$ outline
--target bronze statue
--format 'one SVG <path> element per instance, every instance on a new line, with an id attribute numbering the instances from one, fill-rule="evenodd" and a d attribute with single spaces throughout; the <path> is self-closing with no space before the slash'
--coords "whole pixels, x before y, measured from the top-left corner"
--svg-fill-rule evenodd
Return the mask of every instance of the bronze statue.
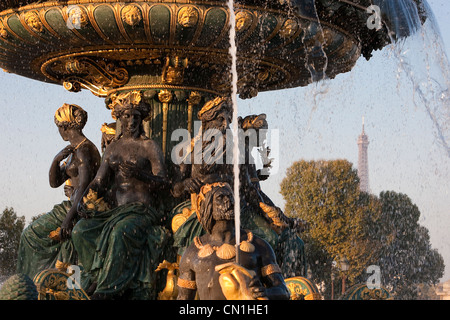
<path id="1" fill-rule="evenodd" d="M 153 280 L 153 271 L 162 260 L 163 242 L 166 238 L 166 232 L 162 226 L 163 215 L 153 207 L 159 193 L 167 187 L 167 175 L 162 152 L 156 142 L 146 137 L 141 122 L 150 112 L 149 105 L 141 100 L 141 92 L 134 91 L 116 96 L 113 113 L 121 125 L 120 135 L 109 144 L 105 151 L 98 173 L 86 190 L 83 201 L 79 203 L 79 211 L 86 217 L 78 222 L 73 231 L 72 237 L 81 264 L 91 278 L 89 287 L 85 286 L 92 299 L 114 299 L 125 296 L 131 299 L 146 299 L 154 295 Z M 108 194 L 110 189 L 115 201 L 112 207 L 103 201 L 103 197 Z"/>
<path id="2" fill-rule="evenodd" d="M 265 133 L 268 128 L 265 114 L 251 115 L 239 120 L 239 126 L 243 131 L 245 139 L 245 146 L 244 150 L 245 162 L 239 166 L 241 221 L 241 225 L 269 243 L 275 252 L 284 276 L 302 275 L 306 272 L 303 240 L 298 237 L 297 232 L 301 232 L 304 226 L 303 222 L 298 219 L 287 217 L 271 200 L 261 189 L 259 181 L 268 177 L 258 170 L 257 171 L 254 161 L 250 161 L 252 147 L 264 147 Z M 231 165 L 225 162 L 219 163 L 215 162 L 211 164 L 181 164 L 180 168 L 184 179 L 174 184 L 173 190 L 184 190 L 191 193 L 191 200 L 181 204 L 174 209 L 175 214 L 172 220 L 172 228 L 174 232 L 174 244 L 180 256 L 197 236 L 201 236 L 206 232 L 199 221 L 199 211 L 197 205 L 198 190 L 202 185 L 218 182 L 225 182 L 232 183 L 234 178 Z M 207 103 L 199 114 L 203 127 L 210 129 L 219 127 L 223 133 L 229 127 L 229 122 L 224 124 L 223 119 L 229 119 L 231 111 L 218 98 Z M 194 152 L 195 144 L 201 143 L 201 137 L 197 136 L 187 148 Z M 209 145 L 208 143 L 202 143 L 200 150 L 204 152 Z M 284 254 L 291 249 L 296 252 L 295 256 Z M 264 161 L 263 165 L 270 166 L 270 161 Z M 195 157 L 191 151 L 187 156 Z M 257 144 L 251 145 L 250 140 Z M 226 147 L 226 141 L 222 144 Z M 254 134 L 256 137 L 248 136 Z M 225 140 L 225 133 L 222 138 Z M 208 171 L 208 175 L 203 174 Z"/>
<path id="3" fill-rule="evenodd" d="M 268 125 L 265 114 L 251 115 L 239 120 L 240 126 L 246 134 L 245 147 L 245 163 L 240 166 L 240 181 L 241 209 L 241 224 L 246 228 L 251 230 L 270 244 L 275 252 L 284 277 L 288 277 L 302 275 L 306 275 L 306 261 L 304 251 L 304 244 L 298 234 L 304 231 L 306 226 L 305 222 L 297 218 L 287 217 L 280 208 L 276 206 L 273 202 L 261 189 L 260 182 L 268 178 L 267 171 L 265 172 L 256 169 L 255 161 L 250 161 L 251 153 L 253 147 L 260 147 L 265 148 L 263 142 L 266 138 L 266 132 Z M 270 150 L 262 150 L 261 156 L 263 161 L 263 168 L 268 169 L 270 166 L 270 160 L 267 155 Z M 255 142 L 257 145 L 252 145 L 250 141 Z"/>
<path id="4" fill-rule="evenodd" d="M 194 299 L 197 292 L 200 300 L 247 299 L 251 300 L 262 299 L 289 299 L 290 295 L 280 271 L 273 251 L 269 244 L 249 231 L 239 230 L 241 242 L 237 251 L 236 244 L 234 221 L 234 200 L 232 190 L 228 183 L 220 183 L 207 184 L 202 187 L 198 195 L 198 204 L 200 221 L 207 234 L 195 238 L 193 243 L 185 251 L 180 262 L 180 275 L 177 282 L 179 289 L 178 299 Z"/>
<path id="5" fill-rule="evenodd" d="M 272 201 L 262 190 L 259 182 L 268 179 L 268 172 L 264 172 L 260 169 L 256 169 L 255 161 L 250 159 L 253 147 L 264 147 L 263 142 L 266 137 L 266 133 L 268 126 L 265 113 L 258 115 L 251 115 L 247 116 L 243 119 L 238 119 L 245 134 L 245 163 L 240 166 L 240 194 L 243 196 L 242 207 L 258 212 L 271 224 L 271 228 L 279 233 L 283 228 L 288 227 L 302 231 L 304 226 L 302 221 L 298 219 L 288 217 L 280 210 L 271 209 L 270 207 L 276 207 Z M 263 166 L 267 169 L 270 167 L 270 159 L 267 158 L 270 148 L 259 153 L 264 158 Z M 250 141 L 254 142 L 257 144 L 253 146 Z M 272 214 L 269 217 L 268 213 Z"/>
<path id="6" fill-rule="evenodd" d="M 43 215 L 29 225 L 22 233 L 19 250 L 17 269 L 18 273 L 23 273 L 33 278 L 37 272 L 54 266 L 57 260 L 69 263 L 74 262 L 75 256 L 70 237 L 70 231 L 78 218 L 76 204 L 82 197 L 84 191 L 95 175 L 100 164 L 100 155 L 94 144 L 86 138 L 82 131 L 87 121 L 87 112 L 78 106 L 73 104 L 65 104 L 56 111 L 54 118 L 55 123 L 63 140 L 70 143 L 55 156 L 51 165 L 49 173 L 49 180 L 51 188 L 57 188 L 65 183 L 64 191 L 69 200 L 57 205 L 49 212 Z"/>
<path id="7" fill-rule="evenodd" d="M 190 157 L 189 161 L 182 161 L 178 167 L 175 181 L 172 188 L 172 192 L 175 197 L 181 197 L 185 192 L 192 194 L 198 193 L 202 185 L 215 182 L 222 181 L 231 183 L 233 178 L 232 165 L 226 163 L 226 132 L 231 122 L 232 112 L 230 101 L 222 97 L 218 97 L 205 104 L 198 114 L 198 119 L 201 120 L 201 129 L 199 133 L 186 147 L 187 150 L 185 158 Z M 220 154 L 215 154 L 212 150 L 215 146 L 214 140 L 209 135 L 214 134 L 214 130 L 218 130 L 221 135 L 222 141 L 222 149 Z M 202 157 L 200 164 L 196 159 L 195 151 L 201 151 Z M 204 156 L 210 154 L 214 157 L 208 159 Z"/>
<path id="8" fill-rule="evenodd" d="M 198 113 L 198 119 L 201 120 L 201 128 L 198 134 L 186 145 L 180 151 L 180 157 L 184 157 L 179 165 L 174 167 L 175 174 L 172 189 L 173 197 L 179 198 L 188 195 L 191 197 L 173 209 L 172 214 L 172 229 L 174 233 L 174 245 L 177 249 L 180 256 L 196 236 L 201 235 L 205 232 L 198 221 L 198 211 L 196 207 L 197 201 L 197 195 L 203 185 L 216 182 L 225 182 L 232 183 L 233 179 L 233 168 L 231 164 L 227 164 L 226 145 L 226 132 L 229 127 L 232 116 L 232 110 L 230 100 L 221 96 L 207 102 Z M 217 137 L 212 137 L 216 133 L 220 133 L 221 150 L 216 150 Z M 198 159 L 198 152 L 201 152 L 201 160 Z M 203 155 L 211 155 L 209 159 Z"/>
<path id="9" fill-rule="evenodd" d="M 149 105 L 141 101 L 139 92 L 131 92 L 117 97 L 116 104 L 113 112 L 115 117 L 121 121 L 121 134 L 109 144 L 105 151 L 101 165 L 95 178 L 89 186 L 89 188 L 101 194 L 111 185 L 107 181 L 114 181 L 113 186 L 117 200 L 117 206 L 134 202 L 150 205 L 154 204 L 155 191 L 159 191 L 163 187 L 167 187 L 167 174 L 161 149 L 155 141 L 146 137 L 142 125 L 142 121 L 150 112 Z"/>

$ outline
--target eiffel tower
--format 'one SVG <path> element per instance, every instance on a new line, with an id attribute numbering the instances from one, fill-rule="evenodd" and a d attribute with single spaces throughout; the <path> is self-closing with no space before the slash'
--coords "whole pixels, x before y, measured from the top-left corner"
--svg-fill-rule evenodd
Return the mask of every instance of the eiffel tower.
<path id="1" fill-rule="evenodd" d="M 357 143 L 358 145 L 358 175 L 360 179 L 360 190 L 364 192 L 369 192 L 369 181 L 368 158 L 368 148 L 369 142 L 368 137 L 365 133 L 364 128 L 364 116 L 362 119 L 362 133 L 359 135 Z"/>

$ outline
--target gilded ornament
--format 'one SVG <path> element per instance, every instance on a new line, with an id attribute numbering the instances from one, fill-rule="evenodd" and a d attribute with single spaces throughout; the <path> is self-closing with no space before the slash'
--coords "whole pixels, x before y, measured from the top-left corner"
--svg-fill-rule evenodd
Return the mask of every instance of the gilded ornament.
<path id="1" fill-rule="evenodd" d="M 139 105 L 142 100 L 142 93 L 139 91 L 134 90 L 124 95 L 126 96 L 122 97 L 124 98 L 128 98 L 131 104 L 135 105 Z M 119 94 L 119 99 L 121 99 L 122 98 Z"/>
<path id="2" fill-rule="evenodd" d="M 192 91 L 189 96 L 188 101 L 189 104 L 196 105 L 200 103 L 202 97 L 200 93 L 197 91 Z"/>
<path id="3" fill-rule="evenodd" d="M 162 136 L 162 150 L 164 157 L 166 153 L 167 143 L 167 139 L 168 117 L 168 111 L 169 107 L 168 103 L 172 101 L 172 93 L 168 90 L 163 89 L 165 90 L 161 90 L 158 94 L 158 97 L 160 101 L 163 105 L 162 106 L 163 115 Z"/>
<path id="4" fill-rule="evenodd" d="M 226 243 L 225 243 L 220 246 L 213 246 L 209 244 L 204 245 L 201 241 L 199 237 L 194 237 L 194 244 L 199 250 L 197 254 L 199 258 L 204 258 L 209 256 L 216 252 L 217 257 L 223 260 L 230 260 L 236 256 L 236 246 Z M 250 253 L 255 251 L 255 247 L 251 242 L 253 239 L 253 235 L 249 230 L 247 233 L 247 240 L 241 242 L 239 247 L 241 251 L 245 252 Z"/>
<path id="5" fill-rule="evenodd" d="M 199 250 L 198 255 L 200 258 L 204 258 L 209 256 L 213 254 L 214 252 L 214 248 L 209 244 L 202 246 Z"/>
<path id="6" fill-rule="evenodd" d="M 111 110 L 111 115 L 114 120 L 116 120 L 116 116 L 114 115 L 114 111 L 117 106 L 122 106 L 128 104 L 137 105 L 135 106 L 139 105 L 142 99 L 142 92 L 137 90 L 133 90 L 128 92 L 119 94 L 115 93 L 110 96 L 110 99 L 112 101 L 108 104 L 107 108 Z"/>
<path id="7" fill-rule="evenodd" d="M 158 99 L 163 103 L 168 103 L 172 101 L 172 93 L 168 90 L 161 90 L 158 94 Z"/>
<path id="8" fill-rule="evenodd" d="M 57 229 L 50 232 L 48 236 L 51 239 L 55 241 L 59 241 L 60 239 L 60 227 L 57 228 Z"/>
<path id="9" fill-rule="evenodd" d="M 63 262 L 59 260 L 57 260 L 57 262 L 55 264 L 55 268 L 63 272 L 67 272 L 65 271 L 69 268 L 70 264 L 68 263 Z"/>
<path id="10" fill-rule="evenodd" d="M 64 89 L 71 92 L 79 92 L 81 89 L 80 83 L 75 81 L 64 81 L 63 84 Z"/>
<path id="11" fill-rule="evenodd" d="M 89 90 L 97 96 L 107 96 L 107 89 L 123 85 L 128 82 L 128 71 L 124 68 L 118 68 L 114 63 L 101 60 L 99 62 L 86 57 L 79 57 L 81 58 L 73 59 L 63 60 L 64 70 L 52 70 L 53 73 L 58 74 L 63 78 L 63 82 L 64 88 L 70 91 L 78 92 L 81 88 L 85 88 Z"/>
<path id="12" fill-rule="evenodd" d="M 36 285 L 39 295 L 37 300 L 89 300 L 89 298 L 85 292 L 81 289 L 69 289 L 67 285 L 70 275 L 63 271 L 58 270 L 54 269 L 45 269 L 39 273 L 34 277 L 33 281 Z M 64 268 L 67 264 L 58 261 L 55 266 L 60 268 L 60 269 Z"/>
<path id="13" fill-rule="evenodd" d="M 122 10 L 122 20 L 127 24 L 133 27 L 140 23 L 142 20 L 142 14 L 140 9 L 135 5 L 126 5 Z"/>
<path id="14" fill-rule="evenodd" d="M 0 38 L 5 39 L 9 38 L 8 37 L 8 33 L 5 28 L 1 27 L 3 28 L 0 28 Z"/>
<path id="15" fill-rule="evenodd" d="M 270 73 L 267 69 L 262 71 L 257 74 L 257 77 L 259 81 L 263 81 L 267 80 L 270 74 Z"/>
<path id="16" fill-rule="evenodd" d="M 218 106 L 221 103 L 227 100 L 227 98 L 225 97 L 217 97 L 215 98 L 205 103 L 205 104 L 202 108 L 198 113 L 198 118 L 200 119 L 203 114 L 214 107 Z"/>
<path id="17" fill-rule="evenodd" d="M 44 27 L 41 21 L 37 12 L 33 11 L 30 11 L 24 14 L 26 15 L 24 16 L 26 24 L 34 31 L 40 33 L 41 33 L 44 31 Z"/>
<path id="18" fill-rule="evenodd" d="M 322 296 L 320 295 L 318 290 L 314 283 L 306 278 L 302 277 L 294 277 L 290 278 L 286 278 L 285 281 L 287 287 L 288 287 L 290 294 L 290 300 L 322 300 Z"/>
<path id="19" fill-rule="evenodd" d="M 178 278 L 177 283 L 178 286 L 182 288 L 186 288 L 188 289 L 195 290 L 197 289 L 196 282 L 193 280 L 188 280 L 180 278 Z"/>
<path id="20" fill-rule="evenodd" d="M 115 125 L 113 128 L 112 126 L 107 124 L 108 123 L 104 123 L 103 125 L 102 123 L 101 129 L 100 129 L 102 133 L 104 133 L 108 135 L 114 135 L 116 134 L 116 130 Z"/>
<path id="21" fill-rule="evenodd" d="M 175 233 L 187 220 L 193 213 L 193 211 L 192 210 L 188 208 L 184 208 L 182 211 L 182 213 L 176 215 L 172 218 L 172 222 L 171 225 L 173 233 Z"/>
<path id="22" fill-rule="evenodd" d="M 188 59 L 186 58 L 183 59 L 176 56 L 174 58 L 166 57 L 166 58 L 162 73 L 162 82 L 166 84 L 174 84 L 179 85 L 183 83 L 184 75 L 185 70 L 188 64 Z"/>
<path id="23" fill-rule="evenodd" d="M 191 132 L 192 128 L 193 114 L 193 106 L 199 104 L 201 100 L 202 96 L 201 95 L 198 91 L 192 91 L 187 100 L 188 104 L 188 126 L 187 128 L 188 132 Z"/>
<path id="24" fill-rule="evenodd" d="M 279 266 L 275 264 L 270 264 L 261 268 L 261 273 L 263 276 L 267 276 L 271 274 L 277 273 L 281 273 L 281 270 Z"/>
<path id="25" fill-rule="evenodd" d="M 223 260 L 228 260 L 234 258 L 236 255 L 236 247 L 230 244 L 224 243 L 216 249 L 216 256 Z"/>
<path id="26" fill-rule="evenodd" d="M 55 113 L 55 115 L 54 115 L 56 120 L 61 123 L 66 122 L 70 123 L 75 122 L 77 120 L 73 113 L 73 109 L 71 105 L 69 104 L 64 103 L 63 106 L 58 109 Z"/>
<path id="27" fill-rule="evenodd" d="M 192 27 L 197 24 L 199 16 L 197 9 L 193 6 L 183 6 L 178 12 L 178 22 L 181 26 L 186 27 Z"/>
<path id="28" fill-rule="evenodd" d="M 390 298 L 387 292 L 381 289 L 370 289 L 367 287 L 366 287 L 361 291 L 360 295 L 362 300 L 390 300 Z"/>
<path id="29" fill-rule="evenodd" d="M 239 11 L 238 13 L 237 11 L 235 18 L 236 24 L 235 28 L 238 32 L 246 30 L 251 24 L 252 22 L 252 17 L 250 13 L 246 11 Z"/>
<path id="30" fill-rule="evenodd" d="M 253 244 L 249 241 L 242 241 L 240 245 L 240 250 L 244 252 L 250 253 L 255 251 L 255 248 Z"/>
<path id="31" fill-rule="evenodd" d="M 89 189 L 88 194 L 84 197 L 83 198 L 83 202 L 87 210 L 94 210 L 99 212 L 103 212 L 109 210 L 109 206 L 108 205 L 103 199 L 104 198 L 98 198 L 97 192 L 96 192 L 91 189 Z"/>
<path id="32" fill-rule="evenodd" d="M 219 283 L 221 287 L 222 292 L 227 300 L 255 300 L 252 295 L 250 288 L 250 281 L 257 275 L 253 270 L 249 270 L 235 263 L 231 262 L 215 266 L 215 271 L 219 272 Z M 258 300 L 267 300 L 267 298 L 258 298 Z"/>
<path id="33" fill-rule="evenodd" d="M 279 208 L 272 206 L 267 205 L 262 202 L 260 202 L 260 206 L 264 213 L 266 213 L 269 218 L 271 219 L 273 224 L 278 227 L 284 228 L 288 226 L 286 222 L 283 219 L 282 214 Z"/>
<path id="34" fill-rule="evenodd" d="M 176 271 L 179 267 L 178 263 L 171 263 L 166 260 L 159 264 L 155 272 L 158 272 L 166 268 L 168 271 L 166 278 L 166 285 L 164 289 L 158 294 L 158 300 L 176 300 L 178 294 L 177 279 Z"/>
<path id="35" fill-rule="evenodd" d="M 88 14 L 87 13 L 85 9 L 85 8 L 78 6 L 71 6 L 68 12 L 68 20 L 67 24 L 70 30 L 71 28 L 80 29 L 86 26 L 89 22 Z"/>
<path id="36" fill-rule="evenodd" d="M 304 298 L 304 300 L 322 300 L 322 296 L 318 293 L 309 293 L 311 294 L 307 294 Z"/>
<path id="37" fill-rule="evenodd" d="M 290 299 L 293 300 L 304 300 L 306 295 L 308 295 L 308 291 L 307 289 L 303 289 L 298 283 L 287 282 L 289 283 L 286 284 L 290 292 Z"/>
<path id="38" fill-rule="evenodd" d="M 284 38 L 289 38 L 294 35 L 297 31 L 299 27 L 298 22 L 292 19 L 287 19 L 284 23 L 282 27 L 279 32 L 280 36 Z"/>

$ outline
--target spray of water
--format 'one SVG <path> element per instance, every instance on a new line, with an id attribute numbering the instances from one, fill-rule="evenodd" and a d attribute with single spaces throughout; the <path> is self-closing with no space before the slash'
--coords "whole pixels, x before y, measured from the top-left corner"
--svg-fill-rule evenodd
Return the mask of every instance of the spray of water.
<path id="1" fill-rule="evenodd" d="M 231 95 L 233 110 L 232 128 L 233 134 L 233 154 L 234 190 L 235 203 L 234 208 L 235 215 L 236 253 L 236 263 L 239 263 L 240 226 L 240 205 L 239 182 L 239 150 L 238 127 L 238 116 L 237 93 L 237 82 L 238 78 L 237 71 L 237 50 L 236 43 L 235 16 L 233 0 L 228 0 L 227 4 L 230 14 L 230 28 L 229 37 L 230 47 L 229 51 L 231 58 L 231 78 L 232 88 Z"/>
<path id="2" fill-rule="evenodd" d="M 421 30 L 420 34 L 413 36 L 414 41 L 422 42 L 423 60 L 424 66 L 417 66 L 408 58 L 409 52 L 408 47 L 406 50 L 402 47 L 408 39 L 403 40 L 398 43 L 392 34 L 398 34 L 402 35 L 400 27 L 394 24 L 391 26 L 385 24 L 392 43 L 394 44 L 391 49 L 394 57 L 398 63 L 397 78 L 398 82 L 396 90 L 400 91 L 400 83 L 401 73 L 405 74 L 408 80 L 412 83 L 414 92 L 412 102 L 416 108 L 424 107 L 427 113 L 434 125 L 436 132 L 436 137 L 445 150 L 448 156 L 450 156 L 450 148 L 448 138 L 448 124 L 450 121 L 448 114 L 448 102 L 447 93 L 450 87 L 450 80 L 448 77 L 449 63 L 445 52 L 441 46 L 442 42 L 439 31 L 437 29 L 433 14 L 427 3 L 424 4 L 428 18 L 427 25 L 421 26 L 419 15 L 415 6 L 411 5 L 411 1 L 403 0 L 395 3 L 397 7 L 391 8 L 383 8 L 388 16 L 392 16 L 401 14 L 405 17 L 408 33 L 413 34 L 416 30 Z M 433 73 L 432 66 L 435 57 L 439 57 L 437 62 L 441 71 L 438 75 L 441 79 L 436 80 Z"/>

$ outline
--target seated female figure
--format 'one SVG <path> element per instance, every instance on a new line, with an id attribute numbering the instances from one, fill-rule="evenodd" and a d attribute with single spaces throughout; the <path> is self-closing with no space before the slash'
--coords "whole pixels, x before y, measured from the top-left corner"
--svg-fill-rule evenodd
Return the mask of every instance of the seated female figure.
<path id="1" fill-rule="evenodd" d="M 70 143 L 55 156 L 51 165 L 49 173 L 49 180 L 51 188 L 56 188 L 67 182 L 64 188 L 66 196 L 70 199 L 54 206 L 52 210 L 32 222 L 22 233 L 19 248 L 17 268 L 17 272 L 25 274 L 32 278 L 39 272 L 45 269 L 53 267 L 58 260 L 68 264 L 73 264 L 76 257 L 68 232 L 78 219 L 77 212 L 75 204 L 80 200 L 86 187 L 94 177 L 100 164 L 100 155 L 95 145 L 85 137 L 82 131 L 87 121 L 87 113 L 80 107 L 76 105 L 65 104 L 56 111 L 54 119 L 63 140 Z"/>
<path id="2" fill-rule="evenodd" d="M 144 136 L 142 121 L 149 114 L 149 105 L 140 100 L 140 92 L 131 92 L 126 94 L 119 95 L 115 101 L 114 114 L 121 126 L 121 135 L 110 143 L 104 153 L 101 165 L 96 176 L 85 192 L 86 203 L 80 203 L 79 209 L 86 216 L 74 228 L 72 236 L 79 258 L 79 263 L 88 273 L 92 281 L 88 294 L 93 292 L 92 299 L 113 299 L 131 294 L 125 298 L 147 299 L 155 294 L 152 284 L 155 268 L 162 260 L 164 247 L 163 243 L 169 237 L 162 225 L 163 216 L 152 207 L 158 195 L 167 185 L 167 176 L 162 151 L 156 142 Z M 90 198 L 96 205 L 108 192 L 116 202 L 113 209 L 88 210 Z"/>

